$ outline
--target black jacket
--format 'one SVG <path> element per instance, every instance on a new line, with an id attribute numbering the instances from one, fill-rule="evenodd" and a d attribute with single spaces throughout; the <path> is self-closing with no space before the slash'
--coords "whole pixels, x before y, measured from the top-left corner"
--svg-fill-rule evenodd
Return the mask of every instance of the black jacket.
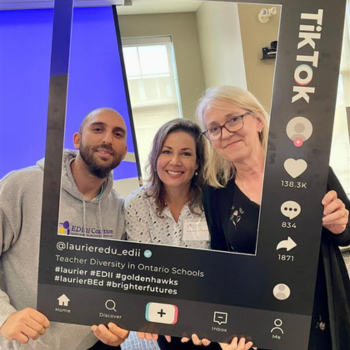
<path id="1" fill-rule="evenodd" d="M 341 235 L 335 235 L 323 228 L 322 233 L 320 255 L 321 263 L 323 263 L 325 276 L 331 337 L 332 341 L 332 350 L 341 350 L 350 349 L 350 287 L 349 276 L 341 253 L 338 246 L 345 246 L 350 245 L 350 224 Z M 216 189 L 209 186 L 205 187 L 203 193 L 203 203 L 209 229 L 211 233 L 211 241 L 212 249 L 219 250 L 229 250 L 227 235 L 227 224 L 229 220 L 230 210 L 228 203 L 231 203 L 234 193 L 235 181 L 231 179 L 225 188 Z M 327 186 L 327 190 L 335 190 L 340 198 L 345 204 L 346 208 L 350 211 L 350 202 L 332 169 L 330 167 Z"/>

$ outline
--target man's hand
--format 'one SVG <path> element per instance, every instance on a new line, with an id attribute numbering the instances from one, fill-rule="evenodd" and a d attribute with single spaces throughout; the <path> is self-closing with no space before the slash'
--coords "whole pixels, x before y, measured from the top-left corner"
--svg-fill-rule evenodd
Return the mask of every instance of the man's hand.
<path id="1" fill-rule="evenodd" d="M 91 329 L 96 337 L 105 344 L 107 345 L 114 346 L 118 346 L 124 342 L 125 340 L 129 335 L 129 331 L 126 330 L 119 327 L 115 324 L 111 322 L 108 325 L 108 329 L 105 325 L 101 324 L 99 326 L 93 325 Z"/>
<path id="2" fill-rule="evenodd" d="M 21 343 L 27 343 L 31 339 L 35 340 L 45 333 L 47 328 L 50 326 L 50 323 L 46 316 L 34 309 L 30 308 L 26 308 L 26 309 L 12 313 L 5 322 L 0 329 L 0 334 L 8 340 L 15 340 Z"/>

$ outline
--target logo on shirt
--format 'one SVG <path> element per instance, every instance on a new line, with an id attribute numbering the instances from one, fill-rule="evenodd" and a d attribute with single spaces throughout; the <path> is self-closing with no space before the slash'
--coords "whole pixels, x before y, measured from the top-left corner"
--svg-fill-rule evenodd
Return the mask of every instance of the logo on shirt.
<path id="1" fill-rule="evenodd" d="M 113 230 L 111 229 L 104 229 L 93 227 L 85 227 L 78 225 L 71 224 L 69 221 L 65 221 L 58 224 L 58 235 L 69 235 L 85 237 L 98 237 L 102 236 L 109 237 L 113 237 Z"/>
<path id="2" fill-rule="evenodd" d="M 67 221 L 63 221 L 65 222 L 59 223 L 58 228 L 58 235 L 70 235 L 70 223 Z"/>

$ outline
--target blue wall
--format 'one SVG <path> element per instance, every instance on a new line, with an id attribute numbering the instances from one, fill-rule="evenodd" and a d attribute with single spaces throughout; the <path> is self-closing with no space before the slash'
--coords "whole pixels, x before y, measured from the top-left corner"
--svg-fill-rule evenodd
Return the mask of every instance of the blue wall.
<path id="1" fill-rule="evenodd" d="M 44 156 L 45 148 L 46 122 L 48 106 L 49 78 L 52 32 L 53 10 L 19 10 L 15 11 L 0 11 L 0 178 L 10 171 L 31 165 Z M 70 62 L 66 130 L 65 147 L 73 149 L 72 134 L 79 129 L 80 122 L 89 111 L 101 107 L 110 107 L 119 111 L 125 118 L 128 130 L 128 152 L 134 152 L 122 69 L 113 16 L 112 7 L 101 8 L 78 8 L 74 10 Z M 114 173 L 116 179 L 138 177 L 136 163 L 123 162 Z"/>

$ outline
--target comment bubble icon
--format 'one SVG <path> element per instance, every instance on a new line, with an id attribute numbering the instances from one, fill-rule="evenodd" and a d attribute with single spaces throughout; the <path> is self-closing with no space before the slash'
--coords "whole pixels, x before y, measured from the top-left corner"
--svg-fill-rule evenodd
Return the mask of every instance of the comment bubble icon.
<path id="1" fill-rule="evenodd" d="M 291 220 L 298 216 L 301 212 L 301 208 L 299 204 L 297 202 L 293 201 L 285 201 L 281 206 L 281 210 L 282 214 Z"/>

